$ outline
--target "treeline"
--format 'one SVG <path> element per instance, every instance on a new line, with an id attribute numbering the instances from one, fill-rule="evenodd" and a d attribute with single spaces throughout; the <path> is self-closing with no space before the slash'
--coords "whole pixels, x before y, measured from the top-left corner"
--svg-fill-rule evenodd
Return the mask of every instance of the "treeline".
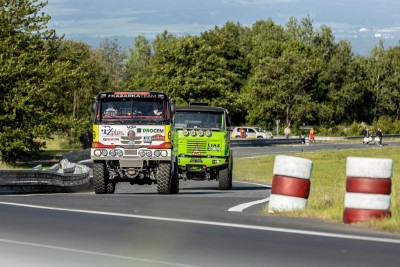
<path id="1" fill-rule="evenodd" d="M 95 95 L 101 92 L 120 90 L 153 90 L 167 93 L 179 105 L 194 101 L 203 101 L 229 109 L 234 125 L 255 125 L 273 129 L 278 118 L 283 127 L 290 124 L 294 130 L 303 125 L 315 125 L 326 131 L 335 131 L 339 125 L 352 125 L 353 130 L 361 131 L 360 124 L 381 124 L 385 132 L 400 131 L 398 120 L 400 115 L 400 46 L 385 48 L 383 41 L 367 56 L 355 55 L 349 42 L 345 41 L 336 42 L 330 27 L 322 25 L 318 30 L 313 27 L 311 18 L 290 18 L 285 26 L 277 25 L 270 19 L 259 21 L 249 27 L 230 22 L 202 33 L 198 36 L 176 36 L 164 31 L 151 40 L 139 34 L 128 51 L 122 48 L 117 40 L 104 40 L 97 49 L 85 43 L 67 40 L 46 26 L 51 16 L 41 13 L 47 3 L 34 0 L 3 0 L 0 9 L 0 151 L 3 161 L 12 163 L 26 153 L 37 153 L 44 145 L 40 140 L 55 132 L 66 133 L 72 142 L 76 142 L 81 134 L 91 127 L 91 108 Z"/>

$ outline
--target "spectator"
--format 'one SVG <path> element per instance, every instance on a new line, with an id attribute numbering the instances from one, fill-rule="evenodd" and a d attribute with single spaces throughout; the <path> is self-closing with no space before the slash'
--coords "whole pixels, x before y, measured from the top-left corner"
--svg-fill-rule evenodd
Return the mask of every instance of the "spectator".
<path id="1" fill-rule="evenodd" d="M 86 131 L 81 137 L 80 140 L 83 149 L 91 148 L 91 146 L 92 140 L 90 131 Z"/>
<path id="2" fill-rule="evenodd" d="M 315 143 L 315 131 L 313 127 L 312 129 L 311 127 L 309 136 L 310 142 L 310 143 L 313 142 Z"/>
<path id="3" fill-rule="evenodd" d="M 243 127 L 242 126 L 239 130 L 240 134 L 240 138 L 245 138 L 245 131 Z"/>
<path id="4" fill-rule="evenodd" d="M 288 139 L 291 133 L 290 124 L 288 124 L 288 125 L 284 130 L 285 138 Z"/>
<path id="5" fill-rule="evenodd" d="M 370 136 L 370 132 L 368 128 L 366 128 L 366 130 L 364 132 L 364 136 L 365 138 L 369 138 Z"/>
<path id="6" fill-rule="evenodd" d="M 382 145 L 382 141 L 383 135 L 382 130 L 379 128 L 378 127 L 376 134 L 376 135 L 379 139 L 378 145 L 379 143 L 380 147 Z"/>

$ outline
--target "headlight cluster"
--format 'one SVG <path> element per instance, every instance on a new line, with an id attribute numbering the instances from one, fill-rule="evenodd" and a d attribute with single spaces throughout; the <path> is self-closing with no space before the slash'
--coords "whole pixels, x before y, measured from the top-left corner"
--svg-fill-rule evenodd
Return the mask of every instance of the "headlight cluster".
<path id="1" fill-rule="evenodd" d="M 168 156 L 168 152 L 165 150 L 155 150 L 154 152 L 150 150 L 142 150 L 138 153 L 140 157 L 152 157 L 154 155 L 156 157 L 166 157 Z"/>
<path id="2" fill-rule="evenodd" d="M 97 149 L 94 151 L 94 155 L 98 157 L 103 156 L 119 157 L 123 156 L 123 151 L 118 149 L 113 149 L 109 150 L 105 149 Z"/>
<path id="3" fill-rule="evenodd" d="M 193 129 L 189 131 L 190 130 L 184 129 L 183 131 L 183 135 L 185 136 L 189 136 L 189 134 L 193 136 L 199 135 L 200 137 L 204 136 L 204 134 L 208 137 L 211 137 L 212 133 L 211 130 L 207 130 L 204 132 L 204 130 L 198 130 L 196 134 L 196 131 L 196 130 Z"/>

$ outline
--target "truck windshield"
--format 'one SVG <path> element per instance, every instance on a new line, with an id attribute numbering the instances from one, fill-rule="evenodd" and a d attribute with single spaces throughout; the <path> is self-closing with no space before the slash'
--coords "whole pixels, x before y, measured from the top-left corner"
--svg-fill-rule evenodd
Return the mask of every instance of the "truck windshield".
<path id="1" fill-rule="evenodd" d="M 145 99 L 123 98 L 115 98 L 109 99 L 105 98 L 100 102 L 99 111 L 99 115 L 100 121 L 105 120 L 110 120 L 114 119 L 121 120 L 141 119 L 156 120 L 162 120 L 166 118 L 167 112 L 167 106 L 162 100 L 156 99 Z"/>
<path id="2" fill-rule="evenodd" d="M 188 129 L 199 128 L 223 129 L 224 125 L 224 114 L 220 112 L 193 112 L 186 111 L 182 112 L 176 112 L 174 119 L 174 125 L 175 129 Z"/>

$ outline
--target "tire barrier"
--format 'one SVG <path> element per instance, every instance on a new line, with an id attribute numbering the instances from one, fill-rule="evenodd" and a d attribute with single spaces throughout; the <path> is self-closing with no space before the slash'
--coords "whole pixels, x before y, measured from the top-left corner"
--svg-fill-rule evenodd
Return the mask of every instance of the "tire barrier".
<path id="1" fill-rule="evenodd" d="M 42 166 L 38 165 L 31 170 L 0 170 L 0 194 L 15 194 L 38 193 L 66 193 L 87 190 L 91 188 L 90 168 L 84 165 L 69 162 L 67 159 L 62 159 L 59 164 L 54 165 L 50 168 L 46 170 L 42 170 Z"/>
<path id="2" fill-rule="evenodd" d="M 344 204 L 343 221 L 345 223 L 363 222 L 372 219 L 383 219 L 391 216 L 390 208 L 391 180 L 393 169 L 393 160 L 391 159 L 374 158 L 352 157 L 348 157 L 346 165 L 346 188 Z"/>
<path id="3" fill-rule="evenodd" d="M 310 190 L 310 181 L 312 170 L 312 161 L 307 159 L 297 157 L 282 155 L 278 155 L 275 159 L 273 170 L 273 178 L 270 199 L 269 201 L 268 212 L 272 213 L 276 211 L 289 211 L 299 209 L 304 209 L 306 206 Z"/>

